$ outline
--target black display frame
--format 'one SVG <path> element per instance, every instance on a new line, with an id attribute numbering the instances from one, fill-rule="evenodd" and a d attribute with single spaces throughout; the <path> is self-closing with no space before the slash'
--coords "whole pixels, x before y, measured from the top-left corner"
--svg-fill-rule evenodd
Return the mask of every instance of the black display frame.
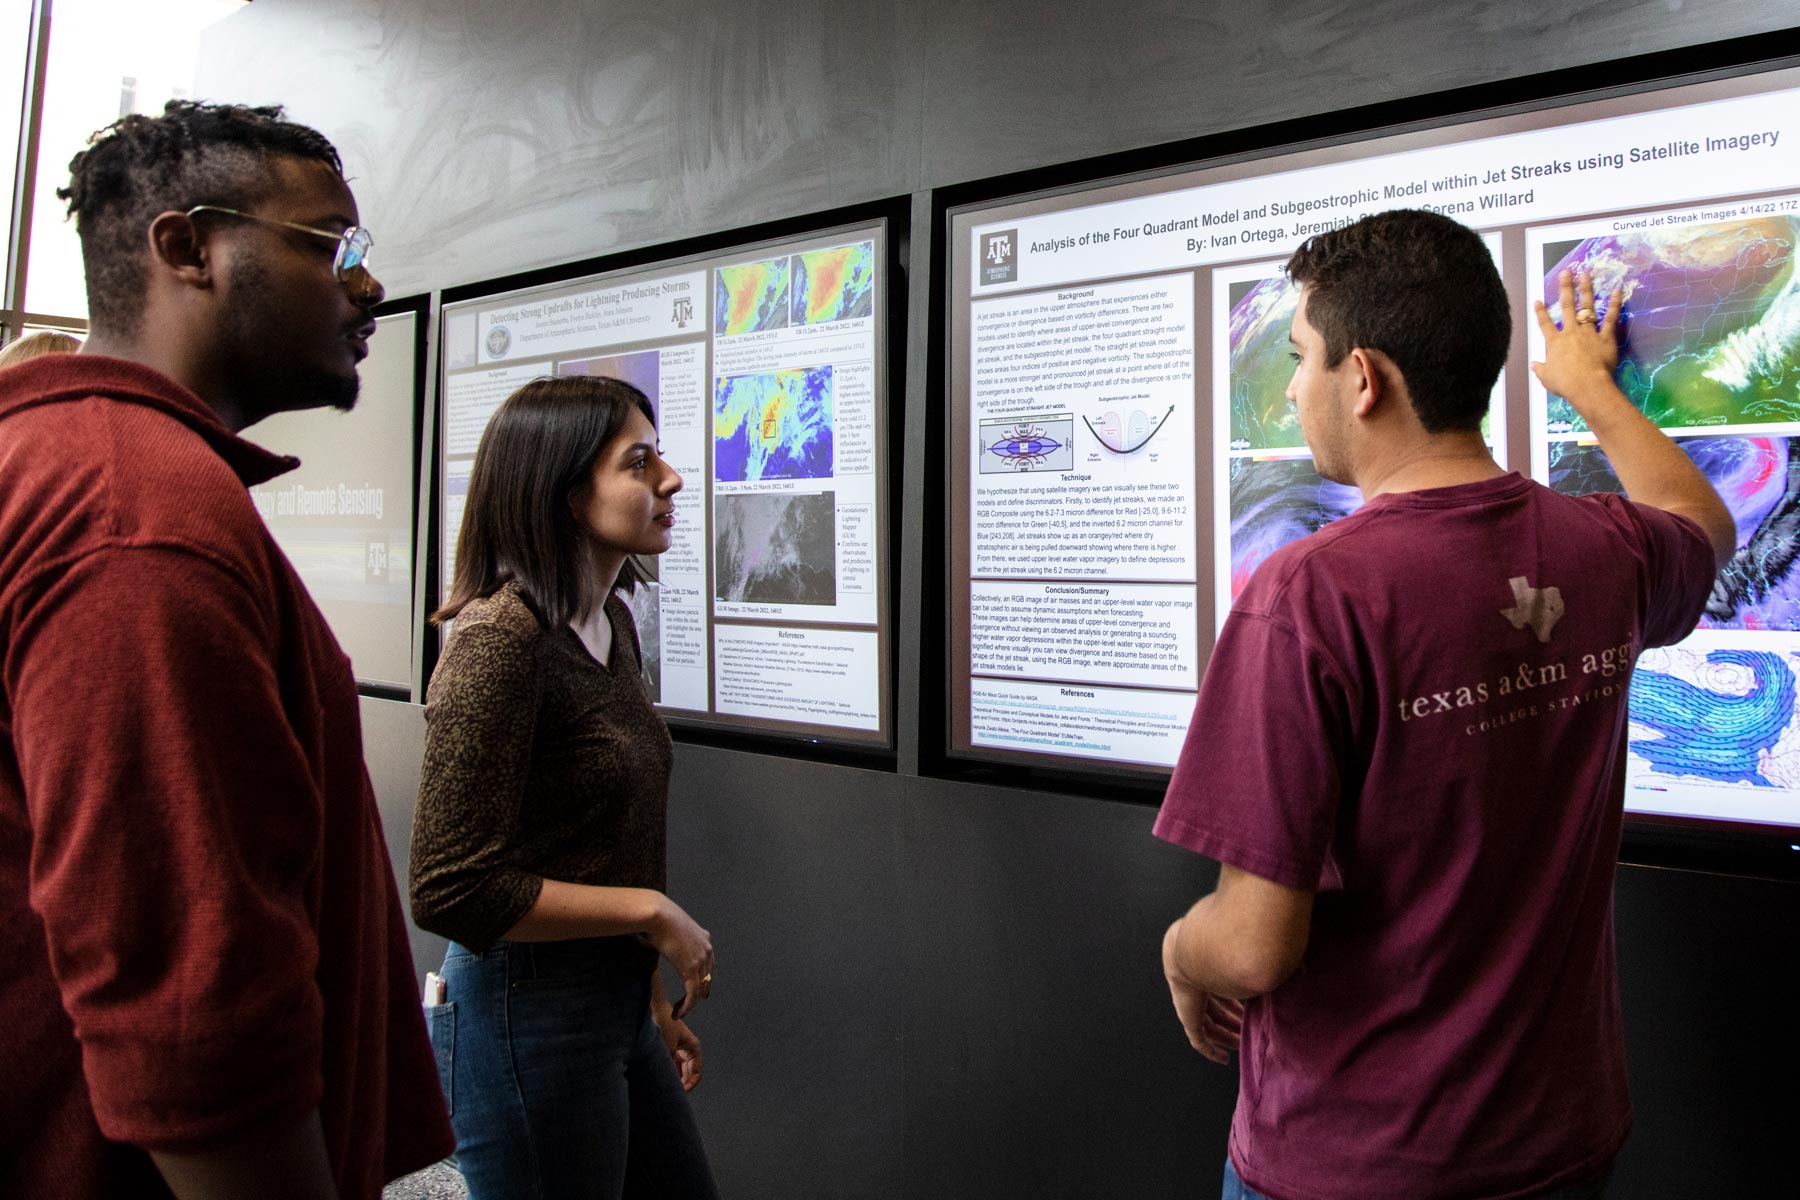
<path id="1" fill-rule="evenodd" d="M 1103 765 L 1092 761 L 957 745 L 955 689 L 968 687 L 968 673 L 951 660 L 957 571 L 951 480 L 960 463 L 952 463 L 953 357 L 949 341 L 954 219 L 965 212 L 1089 192 L 1204 169 L 1607 99 L 1800 67 L 1800 26 L 1795 28 L 1567 68 L 1241 128 L 943 187 L 932 194 L 932 232 L 926 409 L 931 417 L 926 468 L 927 527 L 942 533 L 941 568 L 925 598 L 926 644 L 942 651 L 922 664 L 921 725 L 938 735 L 921 748 L 921 770 L 936 777 L 1015 786 L 1147 806 L 1160 804 L 1170 771 L 1137 764 Z M 1800 827 L 1731 824 L 1627 812 L 1620 860 L 1636 864 L 1800 881 Z"/>
<path id="2" fill-rule="evenodd" d="M 413 357 L 411 437 L 410 441 L 411 463 L 417 465 L 423 447 L 426 416 L 429 358 L 431 297 L 430 292 L 384 300 L 369 311 L 376 318 L 410 314 L 415 317 Z M 411 533 L 410 561 L 414 575 L 411 590 L 416 597 L 419 574 L 426 568 L 420 557 L 419 520 L 421 498 L 419 473 L 416 469 L 409 472 L 412 481 L 409 526 Z M 355 680 L 359 696 L 410 703 L 416 698 L 412 682 L 405 686 L 359 678 Z M 412 663 L 421 617 L 416 604 L 409 601 L 408 660 Z M 416 678 L 416 673 L 409 667 L 409 678 Z"/>
<path id="3" fill-rule="evenodd" d="M 883 374 L 882 456 L 875 488 L 885 509 L 879 536 L 882 582 L 877 604 L 882 638 L 880 700 L 885 716 L 885 739 L 873 740 L 738 724 L 727 718 L 702 718 L 679 713 L 662 713 L 676 741 L 761 753 L 812 759 L 891 773 L 898 769 L 897 609 L 902 519 L 899 482 L 904 476 L 904 408 L 912 207 L 908 197 L 892 197 L 645 245 L 447 287 L 438 293 L 437 332 L 440 339 L 450 307 L 518 291 L 550 288 L 595 276 L 679 267 L 684 262 L 832 233 L 835 229 L 882 224 L 885 330 L 878 340 L 878 372 Z M 428 454 L 428 576 L 424 594 L 427 613 L 441 590 L 442 515 L 439 510 L 442 420 L 434 420 Z M 421 678 L 428 682 L 443 648 L 441 630 L 426 623 Z M 441 410 L 445 384 L 444 354 L 438 353 L 433 376 Z"/>

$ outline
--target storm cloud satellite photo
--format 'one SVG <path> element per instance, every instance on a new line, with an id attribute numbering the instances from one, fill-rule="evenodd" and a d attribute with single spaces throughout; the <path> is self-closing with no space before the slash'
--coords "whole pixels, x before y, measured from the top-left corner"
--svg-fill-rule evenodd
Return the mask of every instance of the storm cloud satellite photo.
<path id="1" fill-rule="evenodd" d="M 836 525 L 835 494 L 828 493 L 756 493 L 719 496 L 715 511 L 715 597 L 721 601 L 823 605 L 836 604 Z"/>

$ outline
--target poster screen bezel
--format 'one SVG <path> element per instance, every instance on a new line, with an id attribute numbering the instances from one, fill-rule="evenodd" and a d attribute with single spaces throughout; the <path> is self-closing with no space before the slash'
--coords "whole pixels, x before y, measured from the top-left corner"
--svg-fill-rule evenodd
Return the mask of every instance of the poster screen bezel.
<path id="1" fill-rule="evenodd" d="M 945 441 L 943 730 L 948 763 L 998 764 L 1047 783 L 1110 781 L 1153 803 L 1171 768 L 1147 763 L 1123 763 L 974 744 L 971 693 L 972 493 L 968 482 L 973 234 L 977 228 L 1143 196 L 1523 131 L 1756 91 L 1779 85 L 1768 77 L 1800 68 L 1800 39 L 1787 33 L 1640 58 L 1300 120 L 958 187 L 941 198 L 938 207 L 945 243 L 935 295 L 942 309 L 942 386 L 948 432 Z M 1202 671 L 1217 629 L 1212 581 L 1214 480 L 1211 455 L 1203 452 L 1196 459 L 1195 495 L 1205 514 L 1197 529 L 1199 658 Z M 1744 836 L 1785 843 L 1794 832 L 1786 826 L 1628 813 L 1632 827 L 1742 841 Z M 1509 402 L 1500 438 L 1511 445 L 1510 461 L 1523 464 L 1530 444 L 1527 404 Z M 1201 381 L 1208 375 L 1203 337 L 1196 335 L 1194 371 Z M 1662 100 L 1658 94 L 1703 89 Z M 1210 274 L 1196 272 L 1197 291 Z"/>
<path id="2" fill-rule="evenodd" d="M 871 631 L 876 638 L 878 728 L 864 730 L 659 706 L 658 712 L 678 735 L 728 745 L 809 747 L 858 761 L 871 754 L 890 759 L 896 745 L 892 626 L 894 497 L 892 488 L 895 349 L 894 340 L 904 334 L 904 310 L 897 305 L 898 247 L 904 238 L 904 205 L 879 202 L 806 217 L 763 224 L 534 270 L 445 289 L 440 304 L 435 434 L 431 451 L 432 577 L 424 600 L 427 613 L 437 606 L 448 582 L 443 576 L 442 496 L 446 441 L 443 423 L 449 369 L 445 333 L 455 313 L 505 301 L 574 291 L 618 277 L 697 271 L 770 252 L 795 254 L 854 236 L 873 236 L 878 274 L 874 287 L 874 364 L 876 619 Z M 713 605 L 705 605 L 708 678 L 713 679 Z M 444 644 L 441 628 L 427 639 L 426 679 Z M 709 503 L 706 550 L 708 579 L 713 569 Z M 712 334 L 709 324 L 704 361 L 711 363 Z"/>

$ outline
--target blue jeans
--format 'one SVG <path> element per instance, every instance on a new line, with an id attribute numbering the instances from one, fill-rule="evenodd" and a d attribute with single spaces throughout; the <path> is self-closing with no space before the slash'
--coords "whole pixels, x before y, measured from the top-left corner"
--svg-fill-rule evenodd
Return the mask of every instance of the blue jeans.
<path id="1" fill-rule="evenodd" d="M 1602 1174 L 1594 1179 L 1577 1184 L 1567 1185 L 1542 1195 L 1538 1200 L 1603 1200 L 1612 1171 L 1610 1164 Z M 1248 1188 L 1241 1180 L 1228 1157 L 1225 1163 L 1221 1200 L 1269 1200 L 1264 1195 Z"/>
<path id="2" fill-rule="evenodd" d="M 648 1012 L 655 952 L 634 937 L 616 937 L 540 943 L 498 943 L 478 955 L 453 942 L 445 959 L 446 1003 L 427 1010 L 428 1025 L 457 1141 L 456 1161 L 474 1200 L 651 1199 L 714 1200 L 718 1196 L 698 1131 L 670 1054 Z"/>

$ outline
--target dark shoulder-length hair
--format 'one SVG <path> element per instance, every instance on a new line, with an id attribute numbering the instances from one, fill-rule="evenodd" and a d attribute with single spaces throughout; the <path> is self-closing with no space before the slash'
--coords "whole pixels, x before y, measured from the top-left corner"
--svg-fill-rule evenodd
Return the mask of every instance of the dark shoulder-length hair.
<path id="1" fill-rule="evenodd" d="M 447 601 L 430 617 L 435 623 L 452 619 L 471 601 L 492 595 L 508 582 L 518 581 L 523 598 L 546 628 L 554 629 L 590 614 L 604 599 L 592 569 L 588 534 L 575 510 L 590 484 L 593 467 L 603 447 L 624 428 L 633 407 L 654 424 L 655 416 L 648 399 L 638 388 L 614 378 L 580 375 L 537 378 L 518 389 L 497 408 L 483 435 L 474 461 L 456 549 L 454 577 Z M 629 559 L 617 582 L 633 585 L 642 575 Z"/>

